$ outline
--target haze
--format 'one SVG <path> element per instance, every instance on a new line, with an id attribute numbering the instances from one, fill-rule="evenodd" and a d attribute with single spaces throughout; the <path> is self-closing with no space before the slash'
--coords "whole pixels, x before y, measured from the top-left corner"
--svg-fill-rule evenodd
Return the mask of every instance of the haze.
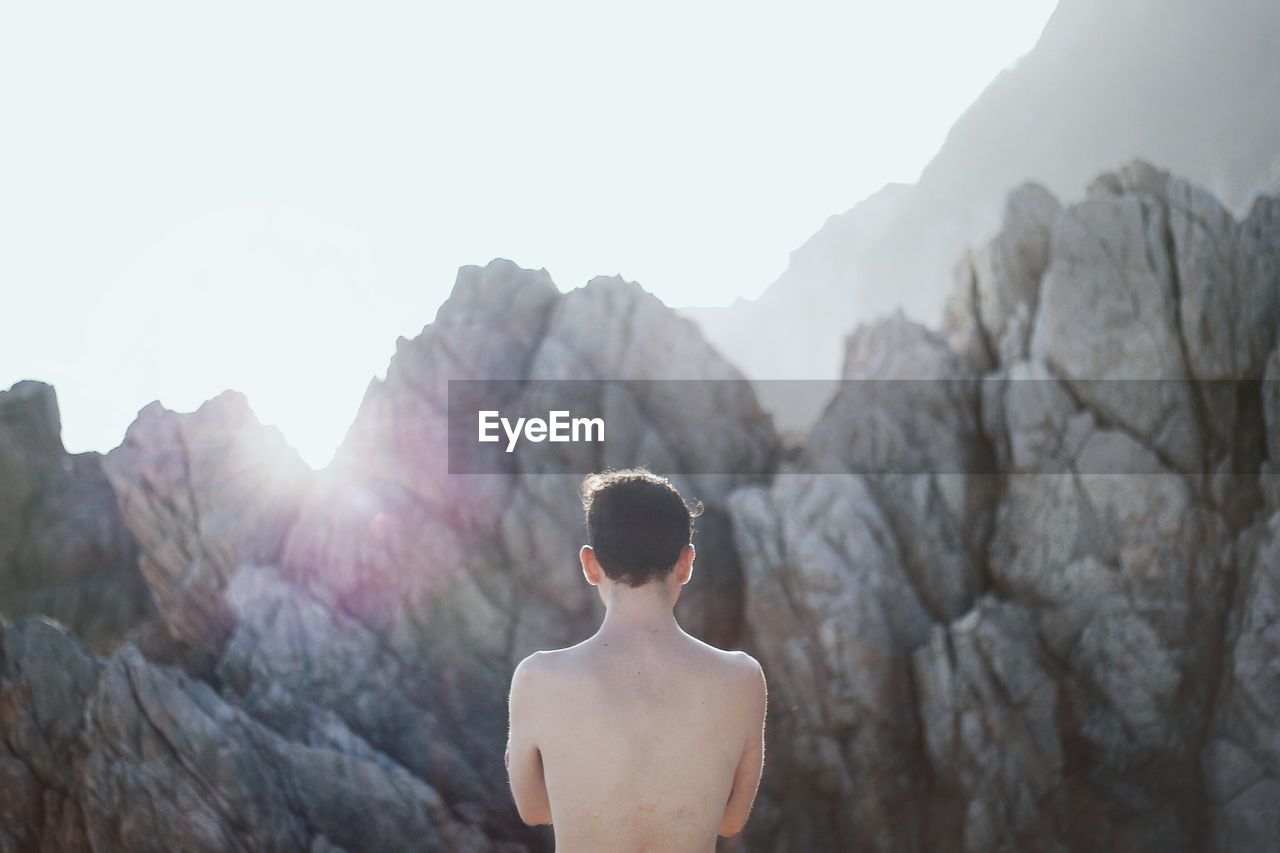
<path id="1" fill-rule="evenodd" d="M 675 306 L 721 304 L 760 293 L 822 222 L 891 181 L 914 181 L 954 120 L 996 74 L 1030 49 L 1053 8 L 1048 0 L 980 0 L 968 3 L 645 3 L 622 9 L 596 3 L 336 4 L 8 4 L 0 15 L 0 283 L 6 315 L 0 342 L 0 389 L 27 377 L 57 386 L 68 450 L 108 450 L 119 443 L 138 409 L 154 399 L 186 412 L 228 387 L 246 392 L 261 421 L 277 425 L 310 464 L 324 466 L 346 430 L 371 377 L 383 374 L 398 335 L 415 336 L 448 295 L 458 266 L 502 257 L 549 272 L 566 291 L 599 274 L 622 274 Z"/>

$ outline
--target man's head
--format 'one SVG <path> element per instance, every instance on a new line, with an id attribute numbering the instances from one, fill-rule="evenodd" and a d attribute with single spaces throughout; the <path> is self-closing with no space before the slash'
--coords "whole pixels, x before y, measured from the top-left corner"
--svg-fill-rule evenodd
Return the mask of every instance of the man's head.
<path id="1" fill-rule="evenodd" d="M 595 562 L 610 580 L 636 588 L 653 580 L 666 579 L 679 563 L 687 581 L 688 568 L 682 564 L 692 562 L 693 519 L 702 513 L 700 502 L 691 509 L 679 492 L 668 480 L 641 467 L 587 475 L 583 482 L 581 493 L 586 523 L 588 544 Z M 584 554 L 584 569 L 588 568 L 588 559 Z"/>

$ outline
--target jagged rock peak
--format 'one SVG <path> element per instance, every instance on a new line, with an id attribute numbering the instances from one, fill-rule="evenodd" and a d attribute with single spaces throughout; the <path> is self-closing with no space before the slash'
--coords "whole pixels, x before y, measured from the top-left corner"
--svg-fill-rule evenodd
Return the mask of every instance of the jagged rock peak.
<path id="1" fill-rule="evenodd" d="M 65 452 L 62 444 L 60 415 L 56 392 L 52 385 L 34 380 L 21 380 L 5 391 L 0 391 L 0 427 L 7 442 L 20 443 L 26 453 L 39 456 L 60 455 Z"/>
<path id="2" fill-rule="evenodd" d="M 541 304 L 558 296 L 559 292 L 546 269 L 535 270 L 526 269 L 507 259 L 495 258 L 484 266 L 466 265 L 459 268 L 452 292 L 437 313 L 436 324 L 447 324 L 469 311 L 477 310 L 494 314 L 510 312 L 520 317 L 527 306 Z"/>
<path id="3" fill-rule="evenodd" d="M 67 454 L 61 441 L 59 408 L 53 386 L 26 380 L 0 393 L 0 615 L 14 619 L 38 612 L 68 625 L 92 649 L 103 652 L 115 647 L 127 635 L 142 628 L 154 615 L 151 598 L 137 568 L 137 546 L 122 520 L 115 497 L 102 471 L 102 457 L 97 453 Z"/>

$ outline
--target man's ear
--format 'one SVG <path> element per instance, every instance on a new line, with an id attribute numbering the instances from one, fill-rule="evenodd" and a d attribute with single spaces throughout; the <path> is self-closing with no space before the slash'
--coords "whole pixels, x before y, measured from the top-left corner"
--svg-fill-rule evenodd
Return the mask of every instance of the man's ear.
<path id="1" fill-rule="evenodd" d="M 692 542 L 686 545 L 682 551 L 676 567 L 677 576 L 681 585 L 687 584 L 691 578 L 693 570 L 693 564 L 696 556 L 696 552 Z"/>
<path id="2" fill-rule="evenodd" d="M 580 550 L 580 560 L 584 576 L 589 584 L 593 586 L 598 586 L 601 581 L 603 574 L 603 570 L 595 556 L 593 547 L 585 544 Z"/>

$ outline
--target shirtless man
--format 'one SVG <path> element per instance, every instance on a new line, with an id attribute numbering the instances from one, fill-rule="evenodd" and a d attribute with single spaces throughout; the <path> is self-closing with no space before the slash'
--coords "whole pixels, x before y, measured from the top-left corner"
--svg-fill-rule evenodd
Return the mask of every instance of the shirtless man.
<path id="1" fill-rule="evenodd" d="M 579 553 L 586 582 L 596 587 L 607 611 L 595 635 L 570 648 L 533 653 L 515 669 L 510 696 L 510 730 L 506 759 L 511 787 L 520 816 L 529 825 L 553 824 L 557 853 L 706 853 L 715 849 L 717 835 L 734 836 L 744 828 L 755 797 L 763 766 L 766 685 L 760 665 L 746 653 L 717 650 L 682 631 L 672 610 L 694 566 L 693 513 L 673 485 L 642 468 L 591 475 L 583 483 L 582 495 L 589 543 Z"/>

